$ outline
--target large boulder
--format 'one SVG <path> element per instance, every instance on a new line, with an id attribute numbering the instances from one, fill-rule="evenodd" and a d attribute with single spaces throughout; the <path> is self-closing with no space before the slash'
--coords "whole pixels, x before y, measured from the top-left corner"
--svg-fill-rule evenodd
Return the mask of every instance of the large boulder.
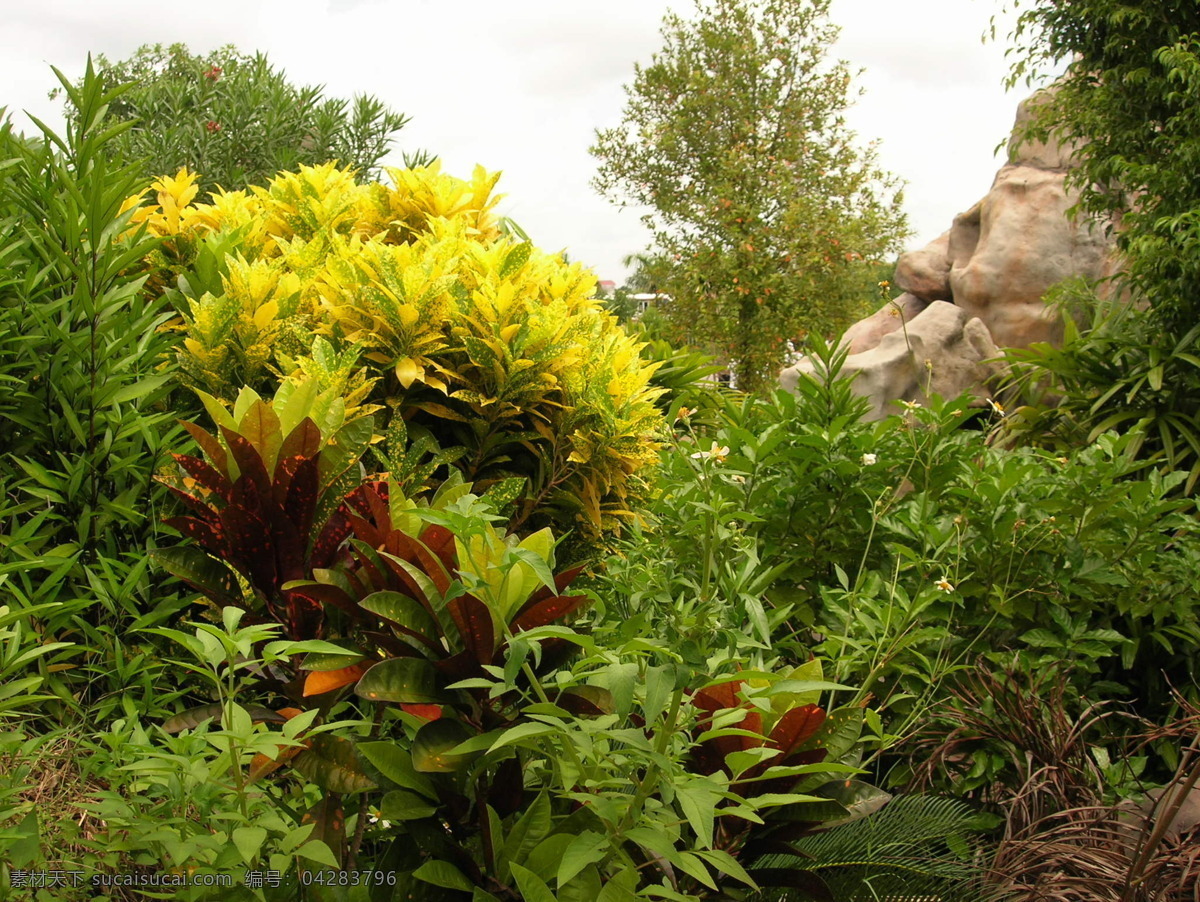
<path id="1" fill-rule="evenodd" d="M 1020 105 L 1007 163 L 999 171 L 987 196 L 956 217 L 951 228 L 924 248 L 901 255 L 894 278 L 904 295 L 848 329 L 842 340 L 849 352 L 845 370 L 859 373 L 857 390 L 872 400 L 874 414 L 883 415 L 896 400 L 916 400 L 929 389 L 948 397 L 967 389 L 976 393 L 981 405 L 989 396 L 988 382 L 997 365 L 982 362 L 997 355 L 997 348 L 1023 348 L 1037 342 L 1060 343 L 1063 331 L 1057 312 L 1043 301 L 1050 287 L 1073 276 L 1096 280 L 1113 274 L 1119 265 L 1107 223 L 1067 217 L 1079 196 L 1064 185 L 1077 150 L 1056 140 L 1022 140 L 1018 137 L 1046 94 L 1041 91 Z M 786 387 L 811 368 L 804 361 L 780 375 Z M 907 344 L 900 325 L 907 322 Z"/>
<path id="2" fill-rule="evenodd" d="M 882 337 L 873 348 L 848 356 L 841 375 L 853 376 L 852 390 L 871 401 L 867 419 L 880 419 L 895 411 L 895 401 L 926 402 L 932 393 L 951 398 L 965 392 L 973 393 L 982 405 L 991 395 L 991 383 L 998 370 L 993 359 L 1000 355 L 986 328 L 978 318 L 969 317 L 963 309 L 947 302 L 935 301 L 923 309 L 909 322 L 895 316 L 897 328 Z M 781 386 L 793 392 L 801 378 L 817 378 L 817 370 L 807 357 L 781 373 Z"/>
<path id="3" fill-rule="evenodd" d="M 1011 164 L 1000 170 L 988 195 L 956 219 L 949 235 L 949 282 L 952 301 L 985 322 L 998 346 L 1024 348 L 1036 342 L 1060 343 L 1063 327 L 1055 310 L 1042 300 L 1052 286 L 1071 277 L 1099 278 L 1107 273 L 1112 244 L 1102 225 L 1086 220 L 1073 221 L 1066 213 L 1078 198 L 1064 187 L 1065 172 Z"/>

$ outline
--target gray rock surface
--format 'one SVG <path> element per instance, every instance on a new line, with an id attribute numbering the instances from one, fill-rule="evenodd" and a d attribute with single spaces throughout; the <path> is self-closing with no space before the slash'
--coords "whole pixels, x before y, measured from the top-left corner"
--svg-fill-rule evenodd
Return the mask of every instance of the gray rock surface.
<path id="1" fill-rule="evenodd" d="M 989 361 L 1000 353 L 979 318 L 969 317 L 963 309 L 947 302 L 935 301 L 919 312 L 911 321 L 883 336 L 874 348 L 848 356 L 842 374 L 853 377 L 852 387 L 855 393 L 868 399 L 871 404 L 868 419 L 880 419 L 896 411 L 895 401 L 925 403 L 933 392 L 947 398 L 969 391 L 983 402 L 991 396 L 989 383 L 997 372 L 997 366 Z M 781 386 L 793 391 L 801 378 L 816 378 L 815 366 L 806 358 L 781 373 Z"/>

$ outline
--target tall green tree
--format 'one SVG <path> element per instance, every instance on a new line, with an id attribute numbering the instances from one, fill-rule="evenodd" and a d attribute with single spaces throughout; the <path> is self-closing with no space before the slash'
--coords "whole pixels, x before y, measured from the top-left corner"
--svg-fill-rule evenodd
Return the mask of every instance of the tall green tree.
<path id="1" fill-rule="evenodd" d="M 183 165 L 200 175 L 199 185 L 204 195 L 219 187 L 234 191 L 251 184 L 263 184 L 281 170 L 337 160 L 358 170 L 365 180 L 372 175 L 397 132 L 410 120 L 370 94 L 357 95 L 352 101 L 325 97 L 323 87 L 295 85 L 261 53 L 249 56 L 228 45 L 205 55 L 192 54 L 183 44 L 163 45 L 143 45 L 130 58 L 113 62 L 98 55 L 95 66 L 107 87 L 131 85 L 108 109 L 110 119 L 133 124 L 115 139 L 113 149 L 129 160 L 142 160 L 142 173 L 148 177 L 174 173 Z M 428 156 L 418 151 L 408 162 L 427 162 Z"/>
<path id="2" fill-rule="evenodd" d="M 784 360 L 785 342 L 811 331 L 830 333 L 852 322 L 869 300 L 852 274 L 896 248 L 906 231 L 897 182 L 879 169 L 874 146 L 860 146 L 843 117 L 855 94 L 848 66 L 827 57 L 839 30 L 828 21 L 829 0 L 699 0 L 692 19 L 669 13 L 662 24 L 663 47 L 647 66 L 637 66 L 620 126 L 598 132 L 592 152 L 600 162 L 594 187 L 614 202 L 651 208 L 643 220 L 654 234 L 653 258 L 666 265 L 661 287 L 674 299 L 668 309 L 681 337 L 716 353 L 733 364 L 741 387 L 751 389 L 767 384 Z"/>
<path id="3" fill-rule="evenodd" d="M 1048 375 L 1065 398 L 1057 413 L 1061 421 L 1077 426 L 1086 440 L 1111 427 L 1140 433 L 1142 456 L 1171 468 L 1190 468 L 1189 490 L 1200 478 L 1200 209 L 1200 4 L 1169 0 L 1018 0 L 1014 40 L 1018 59 L 1009 80 L 1031 79 L 1065 64 L 1065 73 L 1038 109 L 1026 136 L 1044 138 L 1051 133 L 1076 143 L 1079 166 L 1073 177 L 1081 191 L 1081 209 L 1112 217 L 1124 267 L 1117 289 L 1129 301 L 1107 310 L 1091 295 L 1095 327 L 1075 337 L 1060 351 L 1036 349 L 1024 356 L 1038 375 Z"/>

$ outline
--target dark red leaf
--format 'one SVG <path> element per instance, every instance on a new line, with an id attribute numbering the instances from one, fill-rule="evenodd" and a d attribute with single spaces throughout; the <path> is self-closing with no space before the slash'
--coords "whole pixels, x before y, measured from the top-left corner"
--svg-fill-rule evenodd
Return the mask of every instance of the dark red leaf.
<path id="1" fill-rule="evenodd" d="M 219 523 L 188 517 L 173 517 L 163 521 L 168 525 L 179 531 L 181 535 L 193 539 L 206 551 L 218 557 L 224 556 L 225 548 L 224 538 L 221 532 Z"/>
<path id="2" fill-rule="evenodd" d="M 391 634 L 375 631 L 364 631 L 363 636 L 394 657 L 420 657 L 420 653 L 411 645 Z"/>
<path id="3" fill-rule="evenodd" d="M 518 619 L 529 609 L 543 601 L 557 594 L 561 594 L 565 589 L 585 568 L 582 564 L 555 575 L 554 580 L 556 589 L 552 592 L 549 587 L 543 586 L 536 591 L 517 612 Z"/>
<path id="4" fill-rule="evenodd" d="M 349 615 L 356 620 L 365 622 L 369 619 L 366 612 L 355 603 L 340 587 L 324 584 L 306 584 L 289 589 L 284 592 L 285 597 L 292 594 L 302 596 L 316 604 L 335 607 Z"/>
<path id="5" fill-rule="evenodd" d="M 347 520 L 355 537 L 374 548 L 381 548 L 385 543 L 385 534 L 370 521 L 354 514 L 347 514 Z"/>
<path id="6" fill-rule="evenodd" d="M 310 557 L 310 563 L 313 568 L 324 569 L 330 568 L 336 559 L 338 550 L 344 540 L 350 533 L 350 526 L 346 514 L 339 508 L 328 519 L 314 543 Z"/>
<path id="7" fill-rule="evenodd" d="M 280 584 L 277 577 L 271 529 L 258 513 L 244 508 L 232 506 L 221 512 L 221 521 L 226 541 L 228 561 L 247 576 L 257 589 L 269 598 Z"/>
<path id="8" fill-rule="evenodd" d="M 156 476 L 155 479 L 162 484 L 174 495 L 195 512 L 203 517 L 216 518 L 216 510 L 211 504 L 196 496 L 186 492 L 169 483 L 161 477 Z"/>
<path id="9" fill-rule="evenodd" d="M 498 767 L 489 787 L 486 801 L 502 819 L 520 810 L 524 795 L 524 784 L 520 758 L 515 755 L 504 760 Z"/>
<path id="10" fill-rule="evenodd" d="M 286 459 L 293 458 L 315 458 L 321 450 L 322 438 L 320 430 L 311 419 L 306 417 L 284 438 L 279 451 L 279 461 L 276 466 L 277 471 Z"/>
<path id="11" fill-rule="evenodd" d="M 825 722 L 826 714 L 824 709 L 814 704 L 810 704 L 791 709 L 782 717 L 771 731 L 769 744 L 781 751 L 784 758 L 788 756 L 816 733 Z"/>
<path id="12" fill-rule="evenodd" d="M 214 466 L 227 475 L 227 454 L 215 436 L 207 432 L 195 424 L 181 420 L 179 422 L 192 437 Z"/>
<path id="13" fill-rule="evenodd" d="M 561 621 L 575 611 L 589 600 L 586 595 L 568 596 L 559 595 L 547 599 L 531 607 L 526 607 L 513 623 L 513 631 L 517 632 Z"/>
<path id="14" fill-rule="evenodd" d="M 272 541 L 275 551 L 279 585 L 306 578 L 308 574 L 305 564 L 306 541 L 293 522 L 279 508 L 265 512 L 269 518 L 272 532 Z"/>
<path id="15" fill-rule="evenodd" d="M 480 664 L 472 651 L 467 650 L 438 661 L 433 662 L 435 668 L 453 682 L 485 675 Z"/>
<path id="16" fill-rule="evenodd" d="M 315 824 L 313 831 L 309 834 L 309 838 L 323 842 L 328 846 L 339 863 L 344 859 L 346 838 L 344 813 L 339 795 L 327 792 L 301 819 L 301 824 Z"/>
<path id="17" fill-rule="evenodd" d="M 458 630 L 466 650 L 470 652 L 480 664 L 491 664 L 495 651 L 495 635 L 491 614 L 486 604 L 473 595 L 463 595 L 451 600 L 446 606 Z"/>
<path id="18" fill-rule="evenodd" d="M 311 458 L 301 462 L 290 480 L 283 506 L 287 516 L 302 536 L 306 550 L 309 543 L 309 533 L 312 528 L 318 500 L 319 476 L 319 464 L 317 459 Z"/>
<path id="19" fill-rule="evenodd" d="M 202 487 L 217 495 L 223 499 L 228 500 L 232 491 L 232 484 L 224 475 L 205 462 L 197 458 L 173 453 L 172 457 L 178 465 Z"/>
<path id="20" fill-rule="evenodd" d="M 742 681 L 731 681 L 700 689 L 692 695 L 692 703 L 703 710 L 711 714 L 723 709 L 740 707 L 744 702 L 736 695 L 743 685 Z"/>
<path id="21" fill-rule="evenodd" d="M 444 568 L 439 558 L 429 550 L 422 542 L 418 541 L 413 547 L 419 567 L 430 579 L 438 593 L 445 594 L 449 588 L 451 581 L 449 574 Z"/>
<path id="22" fill-rule="evenodd" d="M 234 431 L 221 426 L 221 433 L 240 472 L 239 479 L 247 479 L 253 482 L 260 495 L 264 497 L 271 493 L 271 481 L 261 457 L 258 452 L 248 440 Z"/>
<path id="23" fill-rule="evenodd" d="M 434 524 L 426 527 L 420 534 L 421 541 L 438 559 L 447 572 L 453 573 L 457 567 L 457 556 L 455 538 L 454 534 L 444 526 Z"/>
<path id="24" fill-rule="evenodd" d="M 363 494 L 368 510 L 367 516 L 381 535 L 391 530 L 390 508 L 385 496 L 380 491 L 370 491 Z M 378 547 L 383 541 L 372 543 L 374 547 Z"/>

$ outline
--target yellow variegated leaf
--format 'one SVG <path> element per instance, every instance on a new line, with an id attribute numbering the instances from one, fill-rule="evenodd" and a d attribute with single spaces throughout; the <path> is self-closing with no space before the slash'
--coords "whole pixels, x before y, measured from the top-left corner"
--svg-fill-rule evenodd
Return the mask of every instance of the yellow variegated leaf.
<path id="1" fill-rule="evenodd" d="M 424 374 L 424 367 L 411 357 L 406 357 L 399 361 L 395 367 L 395 373 L 402 386 L 406 389 L 410 387 L 415 381 L 423 380 Z"/>
<path id="2" fill-rule="evenodd" d="M 410 304 L 401 304 L 398 309 L 401 322 L 406 328 L 410 328 L 420 319 L 420 314 L 417 308 Z"/>
<path id="3" fill-rule="evenodd" d="M 253 317 L 254 324 L 260 331 L 268 328 L 274 320 L 278 312 L 278 305 L 276 301 L 270 300 L 265 303 L 256 310 Z"/>

